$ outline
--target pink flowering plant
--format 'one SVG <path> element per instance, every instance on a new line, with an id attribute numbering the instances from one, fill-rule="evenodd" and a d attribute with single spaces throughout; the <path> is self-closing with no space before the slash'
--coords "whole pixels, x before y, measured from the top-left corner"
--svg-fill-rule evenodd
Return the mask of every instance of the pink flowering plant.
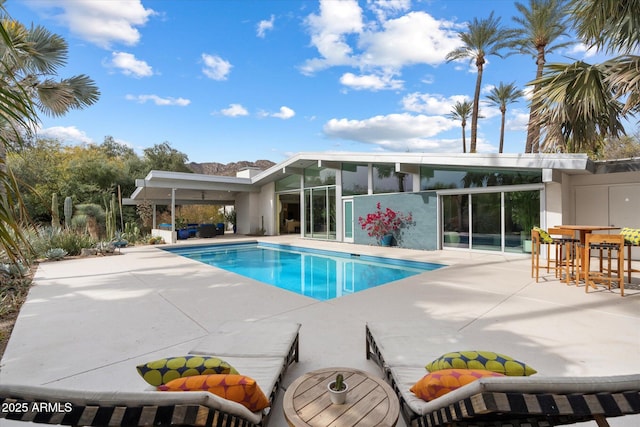
<path id="1" fill-rule="evenodd" d="M 395 234 L 396 231 L 404 225 L 413 222 L 411 213 L 405 215 L 403 213 L 387 208 L 383 210 L 379 201 L 376 206 L 377 208 L 375 212 L 367 214 L 367 217 L 359 217 L 359 222 L 363 230 L 366 230 L 369 236 L 377 238 L 379 240 L 384 236 L 390 234 Z"/>

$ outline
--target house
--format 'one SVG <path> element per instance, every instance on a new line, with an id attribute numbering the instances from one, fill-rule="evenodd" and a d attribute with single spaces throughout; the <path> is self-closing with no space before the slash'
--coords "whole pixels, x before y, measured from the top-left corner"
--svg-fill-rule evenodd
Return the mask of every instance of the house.
<path id="1" fill-rule="evenodd" d="M 306 238 L 368 244 L 377 242 L 360 227 L 358 219 L 374 211 L 377 205 L 412 215 L 412 223 L 402 227 L 396 237 L 397 243 L 403 247 L 426 250 L 447 249 L 482 250 L 517 253 L 525 252 L 530 228 L 536 224 L 544 228 L 560 224 L 586 224 L 640 227 L 640 158 L 611 161 L 592 161 L 584 154 L 441 154 L 385 153 L 300 153 L 264 171 L 250 168 L 238 172 L 236 178 L 174 172 L 152 171 L 143 179 L 136 180 L 137 189 L 126 202 L 132 204 L 147 202 L 153 205 L 212 204 L 233 205 L 237 213 L 237 233 L 275 235 L 293 232 Z"/>

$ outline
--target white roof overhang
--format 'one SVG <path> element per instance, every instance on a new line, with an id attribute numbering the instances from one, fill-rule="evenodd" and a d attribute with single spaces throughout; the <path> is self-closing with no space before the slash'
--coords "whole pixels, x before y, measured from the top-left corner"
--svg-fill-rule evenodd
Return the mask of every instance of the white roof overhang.
<path id="1" fill-rule="evenodd" d="M 448 154 L 404 153 L 369 153 L 353 152 L 332 153 L 320 152 L 318 153 L 299 153 L 280 163 L 249 178 L 161 171 L 153 170 L 143 179 L 136 180 L 137 188 L 130 198 L 124 200 L 125 204 L 138 204 L 144 201 L 154 204 L 170 204 L 172 197 L 172 190 L 175 189 L 175 204 L 233 204 L 237 195 L 246 192 L 259 192 L 263 185 L 283 178 L 292 174 L 302 174 L 305 168 L 312 166 L 340 169 L 343 163 L 390 163 L 395 165 L 396 172 L 419 173 L 421 166 L 448 168 L 468 168 L 553 171 L 554 173 L 581 174 L 591 174 L 595 172 L 595 164 L 584 154 L 507 154 L 485 153 Z"/>

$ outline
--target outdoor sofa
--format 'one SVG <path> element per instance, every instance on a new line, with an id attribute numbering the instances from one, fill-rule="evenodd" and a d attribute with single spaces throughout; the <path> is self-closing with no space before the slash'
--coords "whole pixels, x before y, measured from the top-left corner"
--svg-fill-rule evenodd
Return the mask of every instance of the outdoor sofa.
<path id="1" fill-rule="evenodd" d="M 0 384 L 0 418 L 50 424 L 86 426 L 164 426 L 263 427 L 268 424 L 271 406 L 255 413 L 238 403 L 217 396 L 206 391 L 170 392 L 141 389 L 137 391 L 101 391 L 58 389 L 41 386 Z M 270 404 L 274 403 L 285 373 L 290 364 L 298 361 L 298 338 L 299 324 L 284 322 L 227 322 L 201 341 L 189 354 L 212 355 L 223 359 L 242 374 L 253 378 L 268 399 Z M 137 375 L 132 365 L 132 375 Z"/>
<path id="2" fill-rule="evenodd" d="M 401 412 L 408 427 L 462 426 L 485 427 L 496 426 L 507 427 L 543 427 L 595 420 L 599 427 L 609 426 L 606 418 L 640 413 L 640 375 L 631 375 L 596 377 L 546 377 L 539 374 L 531 376 L 510 376 L 481 378 L 430 401 L 420 399 L 410 391 L 411 387 L 427 373 L 425 366 L 434 353 L 429 355 L 425 349 L 430 346 L 426 325 L 404 324 L 394 322 L 374 323 L 366 324 L 366 358 L 374 361 L 382 370 L 385 378 L 395 391 L 399 399 Z"/>

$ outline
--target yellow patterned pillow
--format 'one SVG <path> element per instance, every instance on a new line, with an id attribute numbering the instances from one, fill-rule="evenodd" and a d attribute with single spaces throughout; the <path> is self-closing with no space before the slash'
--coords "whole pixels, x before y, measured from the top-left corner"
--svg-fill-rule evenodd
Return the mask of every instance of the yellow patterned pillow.
<path id="1" fill-rule="evenodd" d="M 640 245 L 640 229 L 637 229 L 626 227 L 622 229 L 620 235 L 621 233 L 624 237 L 625 243 L 627 243 L 633 245 Z"/>
<path id="2" fill-rule="evenodd" d="M 548 232 L 544 230 L 539 227 L 532 228 L 538 232 L 542 243 L 553 243 L 553 239 L 549 234 Z"/>
<path id="3" fill-rule="evenodd" d="M 184 378 L 175 379 L 166 384 L 158 387 L 158 391 L 171 391 L 175 392 L 188 391 L 207 391 L 225 399 L 234 401 L 241 404 L 254 412 L 264 409 L 270 405 L 268 400 L 253 378 L 240 375 L 226 375 L 214 374 L 212 375 L 201 375 Z"/>
<path id="4" fill-rule="evenodd" d="M 439 358 L 426 365 L 426 369 L 431 372 L 447 369 L 477 369 L 490 371 L 510 376 L 527 376 L 535 374 L 537 371 L 524 363 L 502 354 L 488 351 L 462 351 L 446 353 Z"/>
<path id="5" fill-rule="evenodd" d="M 188 356 L 165 358 L 137 366 L 136 369 L 146 382 L 154 386 L 165 384 L 177 378 L 187 377 L 191 376 L 213 374 L 238 374 L 238 371 L 226 362 L 216 357 L 206 356 L 188 355 Z"/>

